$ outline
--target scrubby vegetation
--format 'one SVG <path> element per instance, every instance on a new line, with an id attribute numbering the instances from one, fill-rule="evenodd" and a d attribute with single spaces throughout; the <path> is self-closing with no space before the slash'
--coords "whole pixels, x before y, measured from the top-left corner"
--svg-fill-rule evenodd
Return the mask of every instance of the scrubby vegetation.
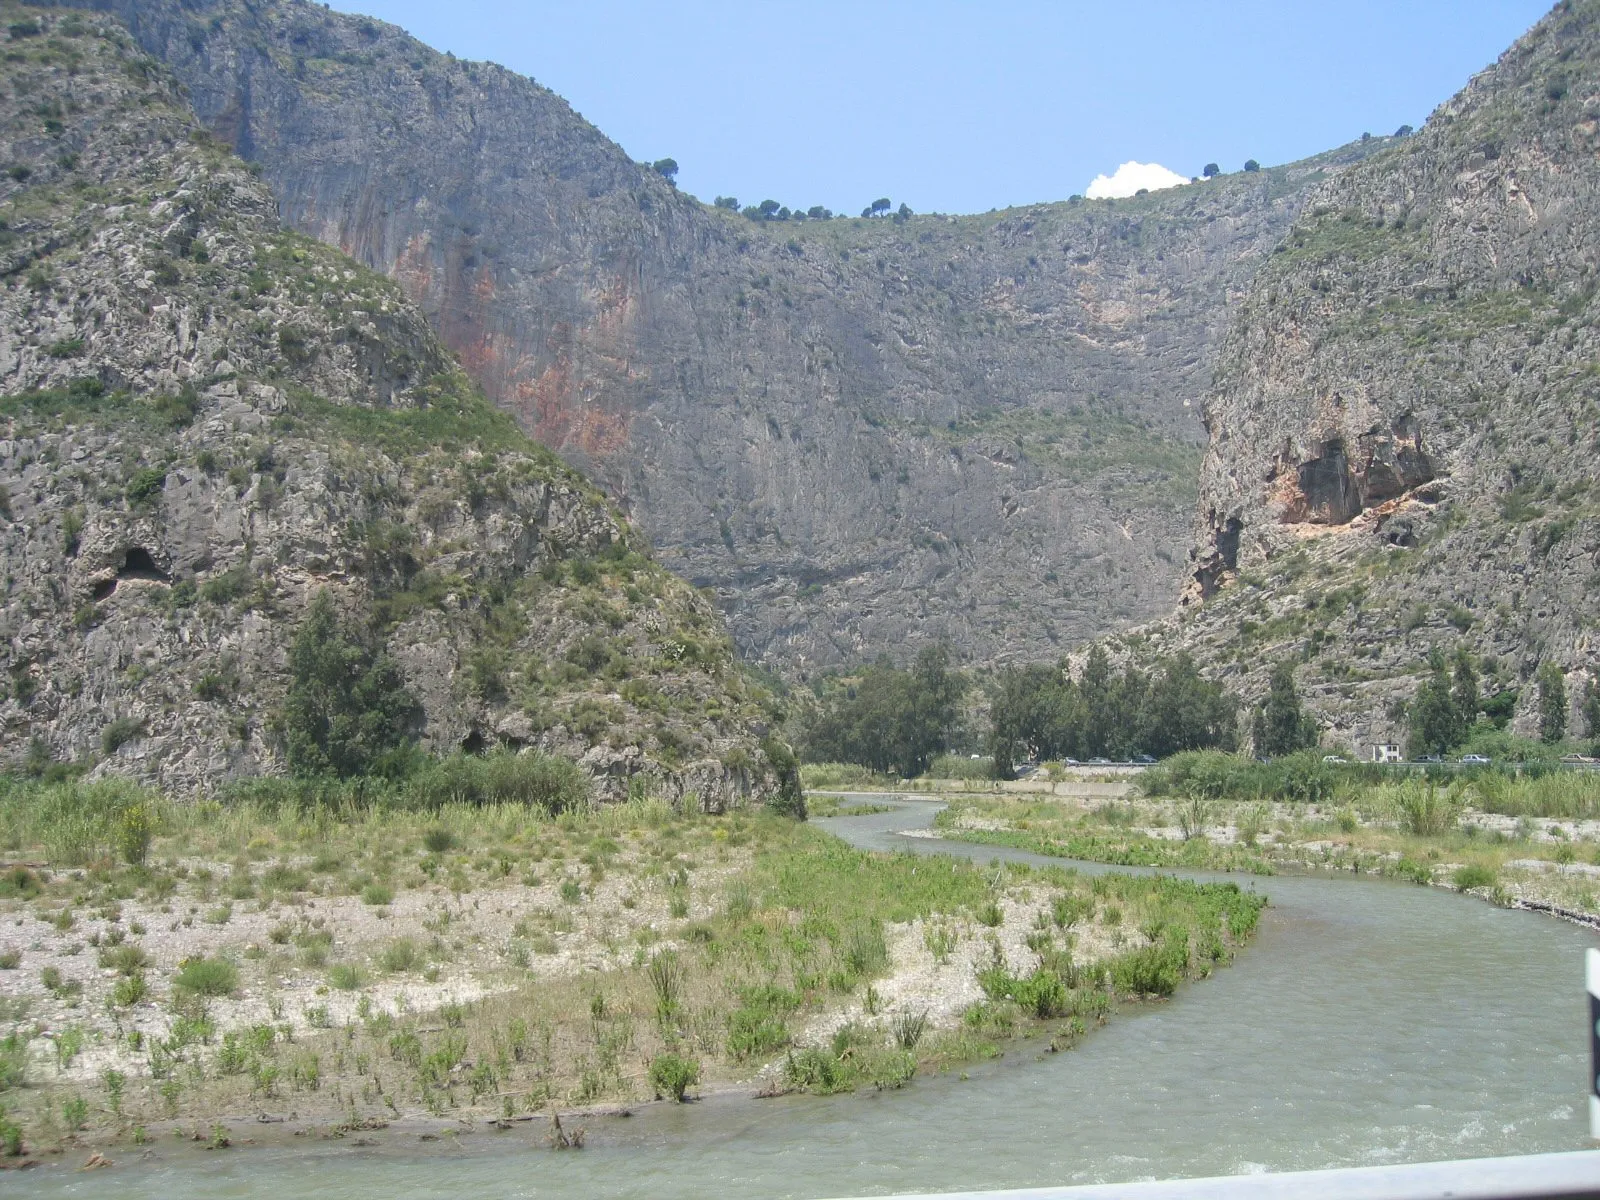
<path id="1" fill-rule="evenodd" d="M 823 1091 L 903 1084 L 916 1073 L 999 1052 L 1005 1039 L 1038 1031 L 1069 1045 L 1123 997 L 1168 993 L 1180 978 L 1203 975 L 1250 934 L 1260 898 L 1171 880 L 1098 878 L 857 851 L 807 826 L 766 813 L 705 817 L 646 799 L 603 808 L 527 790 L 547 765 L 505 757 L 440 761 L 404 780 L 255 781 L 216 799 L 179 806 L 122 781 L 0 779 L 0 849 L 13 861 L 0 877 L 6 948 L 0 1092 L 24 1143 L 36 1147 L 63 1138 L 62 1100 L 82 1098 L 77 1124 L 107 1136 L 159 1121 L 293 1109 L 309 1120 L 377 1125 L 399 1113 L 509 1115 L 615 1099 L 688 1098 L 692 1090 L 760 1076 L 765 1086 Z M 136 813 L 144 835 L 121 839 Z M 94 1071 L 77 1065 L 92 1046 Z"/>

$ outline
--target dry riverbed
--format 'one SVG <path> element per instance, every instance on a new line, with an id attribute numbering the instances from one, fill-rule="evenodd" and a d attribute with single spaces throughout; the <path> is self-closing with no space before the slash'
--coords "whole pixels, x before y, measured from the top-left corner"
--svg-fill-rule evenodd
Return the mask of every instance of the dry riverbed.
<path id="1" fill-rule="evenodd" d="M 1254 928 L 1260 901 L 1233 889 L 1007 868 L 854 851 L 822 832 L 765 814 L 685 815 L 659 803 L 639 802 L 556 817 L 520 806 L 330 816 L 204 805 L 168 808 L 143 863 L 130 865 L 96 842 L 74 863 L 13 827 L 0 881 L 0 1131 L 4 1162 L 128 1145 L 216 1144 L 318 1133 L 366 1141 L 503 1123 L 546 1136 L 551 1113 L 594 1112 L 712 1089 L 832 1091 L 902 1085 L 915 1074 L 998 1054 L 1010 1038 L 1041 1033 L 1069 1046 L 1124 999 L 1163 993 L 1226 962 Z"/>

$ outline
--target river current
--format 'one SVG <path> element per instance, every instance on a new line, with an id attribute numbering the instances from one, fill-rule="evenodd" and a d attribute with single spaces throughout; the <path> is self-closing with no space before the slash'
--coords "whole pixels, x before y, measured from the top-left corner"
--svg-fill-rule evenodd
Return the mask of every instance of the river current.
<path id="1" fill-rule="evenodd" d="M 539 1126 L 474 1134 L 410 1151 L 392 1143 L 363 1151 L 341 1144 L 248 1149 L 137 1165 L 130 1147 L 112 1174 L 50 1171 L 6 1181 L 9 1195 L 116 1196 L 123 1200 L 317 1195 L 321 1200 L 402 1200 L 414 1197 L 812 1198 L 1069 1184 L 1453 1159 L 1587 1148 L 1587 1014 L 1582 953 L 1600 937 L 1583 929 L 1438 890 L 1367 878 L 1233 877 L 1272 898 L 1255 941 L 1232 966 L 1156 1005 L 1129 1007 L 1073 1051 L 1050 1055 L 1024 1047 L 958 1076 L 924 1077 L 900 1092 L 827 1098 L 714 1098 L 689 1106 L 647 1106 L 630 1119 L 589 1120 L 587 1148 L 558 1155 L 542 1147 Z M 817 822 L 859 846 L 1046 863 L 1026 853 L 899 836 L 931 822 L 936 805 L 909 802 L 892 812 Z"/>

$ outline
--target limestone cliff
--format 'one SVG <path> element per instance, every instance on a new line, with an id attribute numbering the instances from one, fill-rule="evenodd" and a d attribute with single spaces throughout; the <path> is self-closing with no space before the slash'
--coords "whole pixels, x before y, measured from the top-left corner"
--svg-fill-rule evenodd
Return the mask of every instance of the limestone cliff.
<path id="1" fill-rule="evenodd" d="M 636 163 L 549 91 L 504 69 L 441 56 L 390 26 L 292 0 L 103 0 L 183 82 L 202 121 L 263 169 L 289 223 L 399 281 L 494 400 L 616 495 L 674 569 L 716 592 L 742 650 L 786 671 L 910 652 L 943 636 L 977 659 L 1048 658 L 1077 640 L 1168 611 L 1184 576 L 1182 556 L 1203 437 L 1197 416 L 1228 314 L 1314 184 L 1382 143 L 1380 139 L 1300 164 L 1114 203 L 1052 204 L 971 217 L 759 223 L 696 202 Z"/>
<path id="2" fill-rule="evenodd" d="M 1322 185 L 1260 274 L 1224 345 L 1205 417 L 1212 437 L 1201 477 L 1200 532 L 1186 618 L 1158 634 L 1197 648 L 1222 669 L 1264 687 L 1259 668 L 1287 653 L 1309 658 L 1304 675 L 1337 736 L 1360 744 L 1392 738 L 1429 647 L 1465 639 L 1496 664 L 1494 687 L 1522 688 L 1521 728 L 1530 727 L 1534 690 L 1525 686 L 1542 660 L 1554 660 L 1578 682 L 1597 670 L 1596 620 L 1600 617 L 1600 501 L 1593 472 L 1600 449 L 1596 277 L 1600 236 L 1600 3 L 1560 3 L 1530 34 L 1435 113 L 1424 130 Z"/>
<path id="3" fill-rule="evenodd" d="M 437 750 L 497 743 L 540 747 L 580 758 L 614 795 L 641 772 L 657 789 L 720 807 L 766 785 L 757 750 L 764 695 L 741 680 L 718 615 L 706 599 L 632 548 L 637 537 L 591 485 L 523 435 L 471 384 L 400 287 L 322 244 L 282 228 L 272 191 L 194 120 L 178 83 L 109 15 L 3 5 L 0 86 L 0 600 L 0 756 L 16 761 L 36 742 L 61 758 L 104 757 L 107 766 L 184 789 L 280 766 L 272 715 L 286 685 L 286 649 L 309 597 L 325 587 L 372 622 L 424 710 L 423 743 Z"/>

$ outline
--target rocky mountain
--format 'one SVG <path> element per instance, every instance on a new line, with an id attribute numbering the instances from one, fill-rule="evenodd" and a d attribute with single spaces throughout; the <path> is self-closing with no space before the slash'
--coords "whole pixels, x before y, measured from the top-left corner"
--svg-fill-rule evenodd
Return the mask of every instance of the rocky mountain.
<path id="1" fill-rule="evenodd" d="M 1563 668 L 1572 701 L 1600 667 L 1595 632 L 1600 606 L 1600 502 L 1594 469 L 1600 447 L 1596 274 L 1600 242 L 1600 3 L 1564 0 L 1520 42 L 1434 114 L 1423 131 L 1322 184 L 1259 275 L 1224 345 L 1205 415 L 1211 438 L 1200 481 L 1199 543 L 1184 617 L 1135 640 L 1190 646 L 1221 670 L 1264 690 L 1263 667 L 1288 654 L 1307 659 L 1301 675 L 1337 739 L 1358 745 L 1399 739 L 1403 707 L 1431 648 L 1466 643 L 1489 660 L 1494 687 L 1520 691 L 1519 729 L 1534 727 L 1534 673 L 1547 660 Z"/>
<path id="2" fill-rule="evenodd" d="M 549 91 L 502 68 L 441 56 L 390 26 L 293 0 L 94 0 L 126 21 L 143 47 L 175 72 L 203 123 L 261 168 L 289 223 L 398 281 L 490 396 L 531 432 L 602 482 L 654 541 L 666 563 L 717 594 L 742 651 L 787 672 L 914 651 L 942 636 L 976 659 L 1049 658 L 1073 642 L 1168 611 L 1178 591 L 1203 435 L 1197 415 L 1230 312 L 1299 211 L 1305 191 L 1381 145 L 1383 138 L 1287 168 L 1232 176 L 1127 201 L 1048 204 L 973 217 L 759 222 L 699 203 L 629 157 Z"/>
<path id="3" fill-rule="evenodd" d="M 319 242 L 284 229 L 269 186 L 195 120 L 179 83 L 108 14 L 0 6 L 0 457 L 0 757 L 102 758 L 112 768 L 183 789 L 282 765 L 273 717 L 287 684 L 287 650 L 309 600 L 325 589 L 388 650 L 420 706 L 423 743 L 433 751 L 492 744 L 539 747 L 578 758 L 615 795 L 641 776 L 659 790 L 719 807 L 767 785 L 758 747 L 766 693 L 742 680 L 715 607 L 636 549 L 641 539 L 599 493 L 486 401 L 399 286 Z"/>

